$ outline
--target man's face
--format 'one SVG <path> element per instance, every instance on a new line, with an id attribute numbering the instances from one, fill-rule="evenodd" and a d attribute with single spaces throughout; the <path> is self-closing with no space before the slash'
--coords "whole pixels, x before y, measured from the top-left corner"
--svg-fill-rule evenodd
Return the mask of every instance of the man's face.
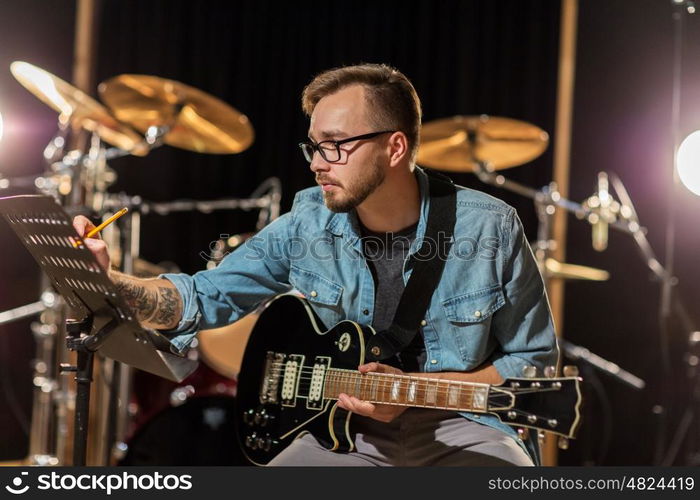
<path id="1" fill-rule="evenodd" d="M 388 161 L 384 147 L 387 136 L 379 136 L 369 140 L 359 140 L 340 145 L 340 161 L 329 164 L 317 151 L 314 155 L 311 167 L 323 192 L 325 205 L 333 212 L 347 212 L 358 206 L 381 185 L 385 177 L 385 168 Z M 363 86 L 355 85 L 343 89 L 320 100 L 312 113 L 308 137 L 316 143 L 328 140 L 339 140 L 376 131 L 366 120 L 366 106 Z"/>

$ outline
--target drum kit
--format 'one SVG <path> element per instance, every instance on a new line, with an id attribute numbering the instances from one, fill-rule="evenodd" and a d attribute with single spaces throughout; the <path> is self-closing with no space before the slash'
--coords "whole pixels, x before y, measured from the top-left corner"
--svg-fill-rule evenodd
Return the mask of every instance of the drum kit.
<path id="1" fill-rule="evenodd" d="M 146 261 L 139 257 L 140 217 L 150 213 L 165 215 L 180 211 L 259 210 L 256 232 L 279 215 L 281 186 L 277 178 L 266 179 L 249 198 L 200 201 L 188 199 L 156 204 L 134 196 L 107 192 L 117 176 L 106 162 L 127 155 L 146 157 L 151 150 L 164 144 L 200 153 L 233 154 L 246 150 L 254 141 L 254 129 L 246 116 L 219 99 L 177 81 L 146 75 L 122 74 L 98 85 L 100 102 L 48 72 L 22 61 L 11 65 L 12 74 L 29 91 L 58 113 L 58 132 L 43 153 L 50 167 L 40 177 L 0 179 L 0 189 L 30 186 L 41 193 L 50 194 L 69 211 L 106 217 L 117 208 L 128 207 L 130 212 L 103 235 L 114 253 L 113 260 L 127 274 L 155 275 L 170 270 Z M 93 465 L 219 465 L 244 463 L 232 428 L 236 381 L 245 343 L 258 316 L 254 313 L 225 328 L 200 332 L 189 354 L 203 362 L 194 374 L 177 384 L 103 358 L 95 376 L 101 380 L 94 387 L 89 463 Z M 538 238 L 531 246 L 545 278 L 603 281 L 609 278 L 607 271 L 556 261 L 552 256 L 551 222 L 558 208 L 565 210 L 594 225 L 594 247 L 600 250 L 606 246 L 609 226 L 633 235 L 653 272 L 664 272 L 651 249 L 621 180 L 610 174 L 615 191 L 623 202 L 616 202 L 608 188 L 608 176 L 601 172 L 596 192 L 581 205 L 561 197 L 554 182 L 538 190 L 507 179 L 500 171 L 528 163 L 544 152 L 550 140 L 546 132 L 535 125 L 508 118 L 481 115 L 452 117 L 423 124 L 417 164 L 450 172 L 471 172 L 484 182 L 533 199 L 539 219 Z M 70 422 L 74 395 L 68 377 L 56 376 L 56 366 L 69 360 L 69 353 L 62 345 L 65 311 L 59 296 L 47 287 L 39 302 L 0 313 L 0 325 L 40 313 L 40 320 L 31 326 L 37 343 L 34 365 L 34 401 L 28 465 L 64 465 L 70 454 Z M 222 235 L 206 255 L 210 269 L 254 232 L 237 235 Z M 88 130 L 91 138 L 87 147 L 67 151 L 67 136 Z M 615 376 L 638 389 L 644 382 L 618 368 Z"/>
<path id="2" fill-rule="evenodd" d="M 107 161 L 129 155 L 144 157 L 162 144 L 206 154 L 237 154 L 251 147 L 255 134 L 248 117 L 219 99 L 181 82 L 148 75 L 122 74 L 99 84 L 98 91 L 101 102 L 39 67 L 20 61 L 11 64 L 11 73 L 23 87 L 58 113 L 58 132 L 43 152 L 48 165 L 45 173 L 37 177 L 0 178 L 0 190 L 21 189 L 51 195 L 71 214 L 83 213 L 102 218 L 125 206 L 130 213 L 101 233 L 110 246 L 113 264 L 128 273 L 150 277 L 173 269 L 147 262 L 139 254 L 141 216 L 151 214 L 165 216 L 179 211 L 209 213 L 215 210 L 258 211 L 256 232 L 280 215 L 281 183 L 276 177 L 265 180 L 248 198 L 230 198 L 211 200 L 179 200 L 157 203 L 121 193 L 107 192 L 117 178 Z M 98 360 L 92 397 L 88 460 L 90 464 L 169 465 L 242 464 L 231 416 L 236 390 L 236 376 L 245 343 L 257 316 L 253 314 L 223 329 L 201 332 L 189 356 L 202 360 L 197 370 L 179 384 L 134 369 L 105 358 Z M 37 346 L 34 360 L 32 420 L 30 430 L 29 455 L 24 462 L 30 465 L 63 465 L 69 463 L 75 392 L 71 379 L 57 374 L 57 365 L 71 361 L 71 354 L 63 345 L 65 310 L 61 298 L 46 285 L 40 301 L 0 313 L 0 325 L 39 314 L 40 321 L 31 324 Z M 224 237 L 206 257 L 210 268 L 255 232 Z M 90 134 L 88 146 L 67 150 L 70 138 L 77 144 L 83 130 Z M 179 435 L 175 445 L 168 445 L 168 436 Z"/>

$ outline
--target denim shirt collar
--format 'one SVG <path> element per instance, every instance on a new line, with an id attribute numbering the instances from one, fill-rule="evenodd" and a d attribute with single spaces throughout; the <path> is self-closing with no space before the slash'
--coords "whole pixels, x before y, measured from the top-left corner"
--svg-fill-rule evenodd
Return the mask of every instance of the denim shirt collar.
<path id="1" fill-rule="evenodd" d="M 334 213 L 327 223 L 326 228 L 331 234 L 347 238 L 348 244 L 361 251 L 359 242 L 360 234 L 360 228 L 356 210 L 345 213 Z M 416 166 L 414 173 L 418 182 L 421 201 L 421 206 L 418 224 L 416 231 L 416 237 L 413 242 L 409 254 L 410 255 L 417 252 L 425 234 L 427 223 L 427 215 L 429 208 L 429 196 L 428 177 L 421 167 Z"/>

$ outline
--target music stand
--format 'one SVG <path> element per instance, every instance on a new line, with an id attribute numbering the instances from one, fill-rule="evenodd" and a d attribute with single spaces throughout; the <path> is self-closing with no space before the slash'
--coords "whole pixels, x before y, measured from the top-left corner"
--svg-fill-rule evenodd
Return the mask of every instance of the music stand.
<path id="1" fill-rule="evenodd" d="M 68 215 L 51 197 L 43 195 L 23 195 L 0 198 L 0 213 L 48 276 L 52 285 L 71 309 L 71 316 L 77 319 L 67 321 L 68 336 L 66 342 L 69 349 L 77 351 L 78 361 L 76 367 L 62 367 L 64 371 L 76 372 L 77 384 L 73 465 L 85 465 L 90 388 L 94 353 L 98 351 L 104 356 L 179 383 L 195 370 L 198 363 L 185 357 L 175 349 L 166 337 L 153 330 L 145 329 L 139 324 L 111 281 L 75 231 Z"/>

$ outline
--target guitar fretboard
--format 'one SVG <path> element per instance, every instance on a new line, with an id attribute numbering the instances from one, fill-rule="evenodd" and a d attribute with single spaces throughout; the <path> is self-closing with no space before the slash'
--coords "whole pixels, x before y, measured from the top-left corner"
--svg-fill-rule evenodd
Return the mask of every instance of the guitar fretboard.
<path id="1" fill-rule="evenodd" d="M 344 393 L 362 400 L 376 403 L 473 412 L 485 412 L 487 407 L 489 384 L 462 382 L 415 376 L 371 373 L 363 374 L 352 370 L 330 369 L 326 373 L 324 385 L 324 399 L 337 399 L 340 393 Z"/>

